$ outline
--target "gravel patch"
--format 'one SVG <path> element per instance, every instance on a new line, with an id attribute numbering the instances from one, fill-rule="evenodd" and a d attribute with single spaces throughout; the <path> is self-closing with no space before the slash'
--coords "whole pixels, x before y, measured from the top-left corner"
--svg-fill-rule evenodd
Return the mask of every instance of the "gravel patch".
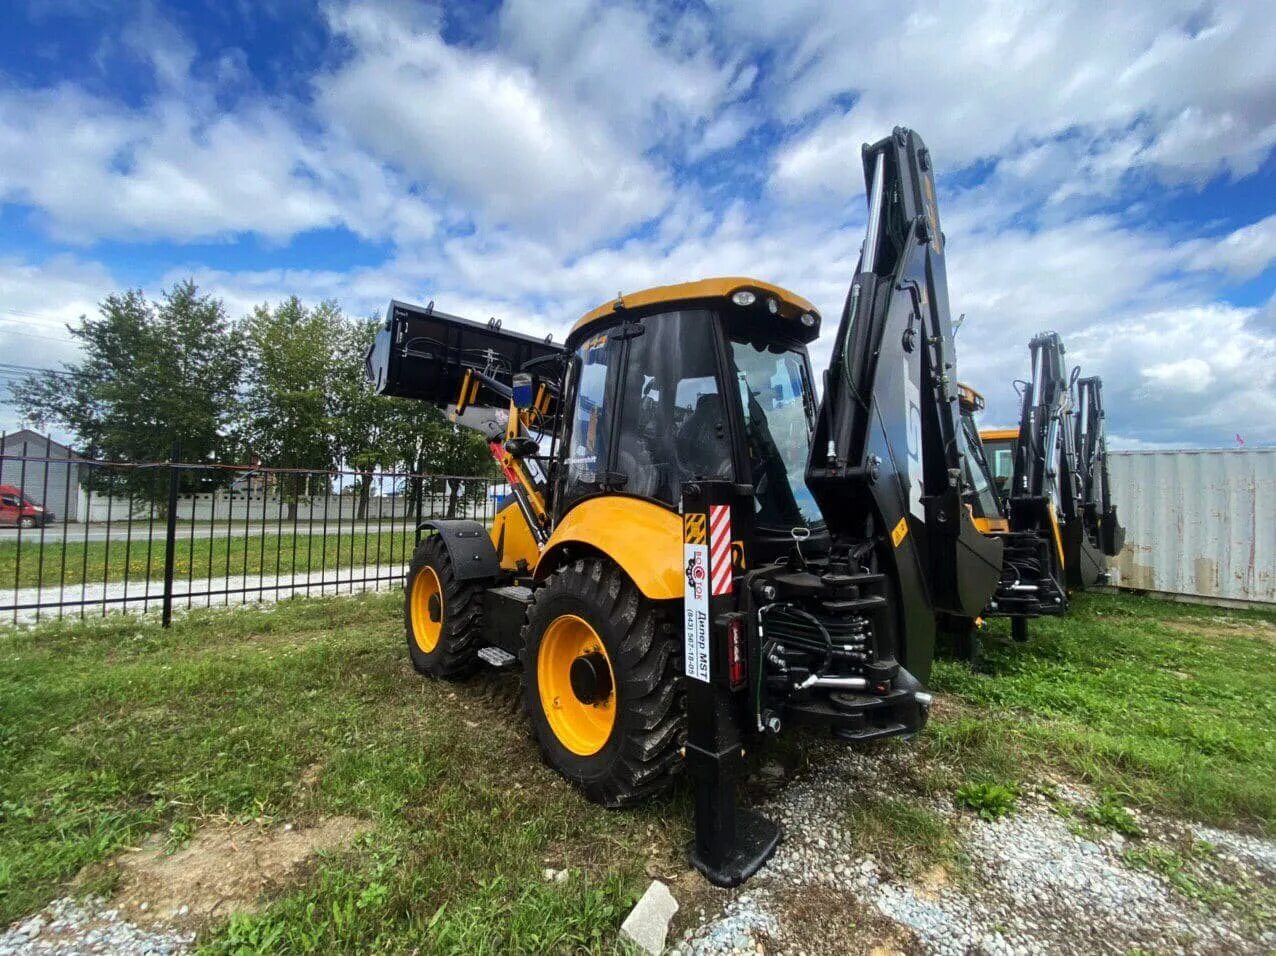
<path id="1" fill-rule="evenodd" d="M 1056 812 L 1058 803 L 1082 805 L 1090 801 L 1083 788 L 1054 787 L 1050 799 L 1031 791 L 1020 797 L 1015 813 L 991 823 L 956 808 L 949 797 L 935 798 L 902 784 L 913 758 L 906 743 L 899 742 L 868 753 L 831 745 L 814 748 L 808 770 L 760 808 L 784 827 L 784 839 L 774 859 L 739 892 L 718 894 L 726 902 L 721 914 L 686 932 L 676 951 L 709 954 L 748 952 L 764 933 L 768 952 L 1063 953 L 1125 953 L 1135 949 L 1181 953 L 1271 953 L 1276 945 L 1276 929 L 1257 930 L 1227 908 L 1207 906 L 1178 892 L 1157 874 L 1130 865 L 1122 854 L 1155 839 L 1131 840 L 1112 832 L 1081 828 Z M 961 872 L 901 876 L 850 832 L 846 812 L 856 799 L 872 797 L 910 801 L 949 821 L 959 836 Z M 1270 882 L 1276 871 L 1276 842 L 1197 826 L 1192 830 L 1228 860 L 1224 869 L 1239 882 Z M 793 905 L 807 895 L 843 900 L 855 918 L 821 920 L 817 927 Z M 863 917 L 863 909 L 906 930 L 888 943 Z"/>
<path id="2" fill-rule="evenodd" d="M 55 954 L 59 956 L 80 956 L 84 954 L 119 954 L 123 956 L 169 956 L 190 951 L 194 945 L 195 933 L 140 927 L 122 918 L 117 910 L 98 897 L 90 897 L 83 900 L 65 898 L 53 901 L 39 913 L 14 923 L 0 937 L 0 956 L 25 956 L 29 954 Z"/>

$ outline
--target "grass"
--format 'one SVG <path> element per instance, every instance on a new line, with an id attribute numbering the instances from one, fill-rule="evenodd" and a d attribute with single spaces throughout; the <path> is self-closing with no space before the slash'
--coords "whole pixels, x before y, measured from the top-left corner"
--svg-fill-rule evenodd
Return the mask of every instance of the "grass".
<path id="1" fill-rule="evenodd" d="M 589 805 L 540 763 L 517 715 L 517 676 L 491 673 L 456 687 L 423 681 L 408 669 L 402 649 L 399 593 L 185 614 L 166 632 L 152 619 L 126 616 L 0 632 L 0 925 L 41 907 L 83 868 L 157 833 L 171 850 L 182 846 L 212 817 L 298 822 L 336 813 L 359 817 L 374 827 L 346 851 L 323 856 L 306 880 L 256 914 L 238 916 L 200 938 L 209 951 L 595 951 L 613 949 L 618 925 L 653 867 L 660 873 L 682 872 L 691 813 L 685 789 L 635 812 L 613 813 Z M 1075 815 L 1088 824 L 1129 832 L 1132 807 L 1263 832 L 1276 830 L 1276 615 L 1220 611 L 1128 597 L 1093 595 L 1078 598 L 1071 618 L 1037 623 L 1030 644 L 1011 644 L 1007 628 L 992 625 L 982 668 L 940 660 L 931 683 L 943 693 L 911 764 L 927 790 L 979 813 L 1002 813 L 1022 787 L 1040 788 L 1052 778 L 1083 780 L 1100 795 Z M 880 797 L 848 804 L 848 825 L 900 872 L 920 876 L 937 865 L 961 873 L 960 818 L 911 801 Z M 1130 859 L 1192 892 L 1213 893 L 1195 860 L 1152 852 Z M 546 866 L 570 871 L 562 883 L 543 879 Z M 769 751 L 799 746 L 800 736 L 785 735 Z"/>
<path id="2" fill-rule="evenodd" d="M 1276 645 L 1273 612 L 1229 611 L 1128 596 L 1078 594 L 1068 618 L 1034 620 L 1028 644 L 1011 643 L 1006 622 L 996 621 L 986 630 L 982 663 L 974 671 L 964 662 L 936 661 L 932 687 L 953 696 L 919 740 L 924 756 L 961 769 L 957 776 L 937 771 L 931 786 L 942 788 L 983 781 L 1026 782 L 1054 773 L 1077 778 L 1136 806 L 1210 823 L 1268 833 L 1276 831 Z M 1118 814 L 1111 807 L 1095 811 L 1112 826 Z"/>
<path id="3" fill-rule="evenodd" d="M 416 539 L 410 528 L 368 533 L 361 529 L 331 529 L 327 535 L 255 534 L 245 538 L 242 529 L 206 538 L 177 537 L 175 556 L 175 580 L 205 580 L 211 577 L 273 575 L 351 568 L 380 563 L 407 563 Z M 64 560 L 61 536 L 47 538 L 42 548 L 37 537 L 23 541 L 20 552 L 16 541 L 0 542 L 0 588 L 71 585 L 162 579 L 164 567 L 163 529 L 159 526 L 157 539 L 148 548 L 144 529 L 140 529 L 141 539 L 127 543 L 123 540 L 80 542 L 67 539 Z"/>
<path id="4" fill-rule="evenodd" d="M 1256 883 L 1240 876 L 1224 864 L 1222 868 L 1228 878 L 1227 882 L 1222 881 L 1214 850 L 1209 843 L 1199 840 L 1184 840 L 1177 846 L 1150 844 L 1140 845 L 1124 851 L 1123 858 L 1128 865 L 1157 874 L 1183 896 L 1195 900 L 1212 909 L 1224 908 L 1235 912 L 1257 932 L 1268 931 L 1276 917 L 1276 888 L 1266 883 Z"/>
<path id="5" fill-rule="evenodd" d="M 369 819 L 376 828 L 347 852 L 324 858 L 310 879 L 256 915 L 239 917 L 204 941 L 217 951 L 596 950 L 611 947 L 619 922 L 645 884 L 644 869 L 655 845 L 662 867 L 681 855 L 688 812 L 678 796 L 632 813 L 610 813 L 588 804 L 536 760 L 533 746 L 513 717 L 516 677 L 494 674 L 457 688 L 422 681 L 405 666 L 399 594 L 285 603 L 275 608 L 192 613 L 164 632 L 153 620 L 126 617 L 0 633 L 0 926 L 66 891 L 76 871 L 158 832 L 176 849 L 208 817 L 299 821 L 332 813 Z M 571 870 L 565 883 L 545 883 L 541 871 L 548 865 Z M 298 783 L 317 769 L 317 784 Z"/>
<path id="6" fill-rule="evenodd" d="M 859 796 L 847 803 L 846 820 L 848 829 L 855 834 L 857 843 L 887 862 L 892 870 L 903 876 L 918 876 L 938 866 L 960 874 L 964 869 L 959 837 L 952 822 L 942 815 L 917 803 L 875 795 Z"/>

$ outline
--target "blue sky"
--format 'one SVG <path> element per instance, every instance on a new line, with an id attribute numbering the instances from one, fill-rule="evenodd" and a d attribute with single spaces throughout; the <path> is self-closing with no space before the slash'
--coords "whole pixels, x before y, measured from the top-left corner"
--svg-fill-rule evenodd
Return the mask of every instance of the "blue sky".
<path id="1" fill-rule="evenodd" d="M 1063 334 L 1072 361 L 1105 377 L 1110 433 L 1125 447 L 1276 443 L 1276 26 L 1265 3 L 860 3 L 820 0 L 665 3 L 590 3 L 224 2 L 175 6 L 80 0 L 15 4 L 0 39 L 0 361 L 51 367 L 75 356 L 63 326 L 121 287 L 140 286 L 151 294 L 188 275 L 224 298 L 233 316 L 291 293 L 369 315 L 397 296 L 534 331 L 563 333 L 580 313 L 621 291 L 715 274 L 750 274 L 789 286 L 836 316 L 853 270 L 865 214 L 857 147 L 902 123 L 921 131 L 936 157 L 954 311 L 968 315 L 958 339 L 960 374 L 989 397 L 989 423 L 1013 420 L 1012 379 L 1025 374 L 1028 338 L 1047 327 Z M 0 428 L 14 425 L 12 410 L 0 407 Z"/>

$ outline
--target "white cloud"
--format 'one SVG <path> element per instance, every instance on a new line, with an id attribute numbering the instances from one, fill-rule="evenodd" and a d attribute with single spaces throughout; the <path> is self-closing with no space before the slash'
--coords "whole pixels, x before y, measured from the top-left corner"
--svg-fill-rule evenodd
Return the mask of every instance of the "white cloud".
<path id="1" fill-rule="evenodd" d="M 431 232 L 435 216 L 426 203 L 406 194 L 405 185 L 334 136 L 322 144 L 303 139 L 281 110 L 264 103 L 250 103 L 226 114 L 196 97 L 162 99 L 150 108 L 131 109 L 68 86 L 39 91 L 0 91 L 0 200 L 34 205 L 55 238 L 77 245 L 103 238 L 196 240 L 223 238 L 250 231 L 279 242 L 308 229 L 343 226 L 366 238 L 393 236 L 401 229 L 414 236 Z"/>
<path id="2" fill-rule="evenodd" d="M 487 228 L 511 223 L 527 233 L 578 242 L 614 235 L 660 214 L 670 192 L 666 174 L 614 136 L 606 120 L 582 103 L 562 102 L 531 69 L 498 54 L 449 46 L 433 24 L 376 3 L 333 10 L 330 25 L 354 46 L 353 58 L 315 81 L 319 109 L 370 151 L 419 180 L 437 184 L 459 202 L 478 212 Z"/>
<path id="3" fill-rule="evenodd" d="M 970 316 L 959 337 L 960 373 L 989 397 L 988 421 L 1014 421 L 1013 379 L 1026 373 L 1028 338 L 1047 327 L 1063 334 L 1070 361 L 1105 376 L 1111 430 L 1129 443 L 1181 445 L 1276 438 L 1276 310 L 1219 303 L 1220 290 L 1272 270 L 1276 215 L 1252 222 L 1166 223 L 1140 207 L 1146 182 L 1198 183 L 1218 174 L 1244 179 L 1269 155 L 1276 137 L 1276 39 L 1253 2 L 1202 11 L 1192 4 L 944 5 L 927 11 L 884 4 L 750 0 L 688 12 L 663 3 L 511 0 L 463 46 L 443 40 L 449 10 L 382 1 L 333 4 L 324 13 L 339 42 L 312 81 L 313 103 L 252 94 L 233 55 L 214 68 L 161 23 L 141 24 L 129 40 L 155 76 L 155 96 L 130 106 L 67 84 L 34 92 L 0 84 L 0 202 L 25 202 L 59 242 L 229 239 L 250 232 L 282 243 L 305 230 L 336 226 L 391 245 L 383 263 L 352 268 L 227 270 L 212 256 L 124 277 L 78 257 L 0 262 L 0 301 L 35 316 L 0 314 L 0 348 L 21 347 L 3 328 L 93 313 L 102 294 L 143 279 L 150 295 L 188 275 L 225 300 L 232 316 L 295 292 L 310 301 L 334 296 L 352 315 L 381 311 L 391 297 L 437 302 L 444 309 L 560 338 L 580 314 L 620 292 L 710 275 L 749 274 L 780 283 L 815 301 L 826 321 L 812 358 L 823 366 L 862 238 L 860 146 L 904 122 L 922 131 L 944 175 L 981 161 L 977 174 L 941 177 L 941 198 L 953 311 Z M 759 128 L 782 130 L 778 149 L 754 152 Z M 769 175 L 772 188 L 755 198 L 752 186 Z"/>
<path id="4" fill-rule="evenodd" d="M 1223 271 L 1237 279 L 1249 279 L 1261 274 L 1276 261 L 1276 213 L 1259 221 L 1238 229 L 1219 240 L 1202 240 L 1192 244 L 1198 251 L 1189 256 L 1188 263 L 1191 268 Z"/>
<path id="5" fill-rule="evenodd" d="M 1095 0 L 1071 3 L 951 3 L 927 9 L 895 3 L 845 4 L 806 0 L 780 5 L 755 0 L 724 6 L 723 12 L 748 41 L 780 45 L 779 74 L 771 89 L 777 111 L 792 122 L 806 122 L 840 98 L 854 99 L 793 138 L 777 159 L 774 178 L 782 190 L 847 188 L 845 166 L 853 166 L 860 142 L 902 122 L 922 130 L 942 167 L 953 169 L 984 159 L 1013 156 L 1048 140 L 1070 136 L 1113 139 L 1127 165 L 1144 166 L 1168 181 L 1201 182 L 1221 172 L 1237 177 L 1251 174 L 1276 143 L 1276 32 L 1270 29 L 1270 6 L 1261 0 L 1204 8 L 1195 3 L 1113 4 Z M 1138 148 L 1119 136 L 1132 133 Z"/>
<path id="6" fill-rule="evenodd" d="M 14 256 L 0 257 L 0 360 L 10 364 L 36 368 L 57 368 L 60 363 L 74 361 L 79 348 L 67 333 L 66 325 L 75 323 L 81 315 L 95 316 L 100 299 L 121 288 L 117 280 L 103 265 L 67 255 L 56 255 L 40 262 Z M 22 425 L 16 409 L 8 401 L 8 386 L 17 376 L 0 374 L 0 431 L 12 431 Z"/>

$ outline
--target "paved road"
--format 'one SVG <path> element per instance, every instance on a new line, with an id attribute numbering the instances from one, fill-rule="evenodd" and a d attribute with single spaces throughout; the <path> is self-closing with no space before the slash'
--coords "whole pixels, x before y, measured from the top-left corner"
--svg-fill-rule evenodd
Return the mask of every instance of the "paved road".
<path id="1" fill-rule="evenodd" d="M 247 526 L 238 522 L 228 529 L 226 523 L 202 523 L 192 529 L 189 523 L 177 525 L 178 541 L 216 537 L 232 539 L 280 534 L 289 535 L 295 533 L 292 523 L 250 522 Z M 296 535 L 359 537 L 379 532 L 388 535 L 393 528 L 395 535 L 413 532 L 414 522 L 351 523 L 347 520 L 339 525 L 330 519 L 325 533 L 323 523 L 297 523 Z M 98 524 L 85 525 L 73 524 L 65 526 L 66 541 L 70 544 L 87 542 L 124 541 L 130 538 L 127 526 Z M 131 532 L 131 540 L 145 542 L 149 533 L 155 540 L 163 541 L 165 533 L 164 523 L 158 520 L 151 529 L 146 521 L 135 521 Z M 44 546 L 61 546 L 64 525 L 56 524 L 44 529 Z M 21 529 L 21 539 L 24 545 L 39 543 L 42 529 Z M 16 542 L 19 538 L 19 528 L 0 528 L 0 542 Z"/>

